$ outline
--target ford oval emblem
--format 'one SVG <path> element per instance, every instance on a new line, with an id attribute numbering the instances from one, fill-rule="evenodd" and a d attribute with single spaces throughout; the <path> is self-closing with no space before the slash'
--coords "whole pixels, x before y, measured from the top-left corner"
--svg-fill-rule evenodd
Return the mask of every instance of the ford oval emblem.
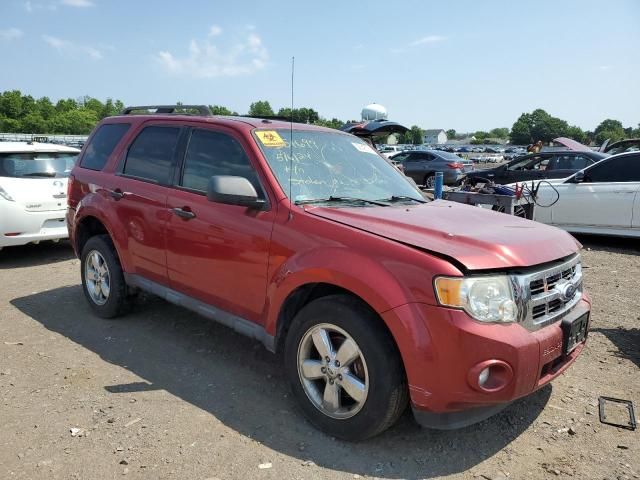
<path id="1" fill-rule="evenodd" d="M 575 295 L 577 290 L 575 285 L 571 284 L 567 284 L 564 289 L 563 294 L 565 301 L 570 301 Z"/>

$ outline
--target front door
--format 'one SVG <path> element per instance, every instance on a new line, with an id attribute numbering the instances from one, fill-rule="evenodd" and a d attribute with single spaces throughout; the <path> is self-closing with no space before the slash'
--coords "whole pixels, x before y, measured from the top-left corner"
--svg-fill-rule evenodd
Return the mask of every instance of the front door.
<path id="1" fill-rule="evenodd" d="M 269 247 L 275 212 L 274 206 L 261 211 L 240 206 L 210 202 L 205 195 L 210 176 L 219 175 L 241 176 L 250 180 L 259 195 L 266 199 L 265 191 L 257 173 L 239 139 L 230 132 L 219 130 L 194 128 L 191 132 L 180 175 L 168 198 L 169 219 L 166 233 L 168 274 L 172 288 L 196 299 L 252 321 L 258 321 L 264 308 L 266 293 Z"/>

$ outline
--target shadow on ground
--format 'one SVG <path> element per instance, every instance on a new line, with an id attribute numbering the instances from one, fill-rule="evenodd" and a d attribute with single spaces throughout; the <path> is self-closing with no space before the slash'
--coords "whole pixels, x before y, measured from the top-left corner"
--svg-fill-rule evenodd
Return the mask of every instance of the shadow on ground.
<path id="1" fill-rule="evenodd" d="M 604 236 L 581 234 L 574 234 L 577 240 L 586 248 L 597 251 L 604 251 L 623 254 L 636 256 L 640 254 L 640 243 L 637 238 L 629 238 L 608 236 Z"/>
<path id="2" fill-rule="evenodd" d="M 640 367 L 640 328 L 633 328 L 629 329 L 621 328 L 594 328 L 590 330 L 604 335 L 617 347 L 617 352 L 613 352 L 614 355 L 620 358 L 628 359 L 635 363 L 636 366 Z"/>
<path id="3" fill-rule="evenodd" d="M 209 413 L 229 427 L 301 462 L 310 460 L 325 468 L 385 478 L 420 478 L 465 472 L 505 447 L 531 425 L 545 406 L 551 394 L 550 386 L 513 404 L 501 413 L 481 423 L 461 430 L 446 432 L 420 429 L 408 412 L 395 427 L 379 436 L 362 443 L 348 443 L 326 437 L 305 421 L 290 395 L 281 367 L 281 359 L 267 352 L 262 346 L 223 327 L 154 297 L 143 298 L 135 310 L 123 319 L 108 321 L 93 316 L 85 303 L 80 286 L 69 286 L 11 300 L 12 305 L 47 328 L 94 352 L 106 361 L 127 369 L 141 377 L 143 381 L 122 385 L 104 385 L 105 389 L 112 394 L 162 389 Z M 306 445 L 304 452 L 298 451 L 301 443 Z"/>
<path id="4" fill-rule="evenodd" d="M 51 264 L 69 260 L 76 257 L 69 241 L 64 240 L 57 243 L 49 241 L 44 241 L 38 245 L 30 244 L 22 246 L 10 247 L 6 247 L 0 250 L 0 270 L 5 269 L 23 268 Z"/>

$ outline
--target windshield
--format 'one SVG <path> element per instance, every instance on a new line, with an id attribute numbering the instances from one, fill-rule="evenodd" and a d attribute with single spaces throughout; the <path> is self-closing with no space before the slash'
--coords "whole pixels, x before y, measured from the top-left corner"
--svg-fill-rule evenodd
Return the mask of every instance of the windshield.
<path id="1" fill-rule="evenodd" d="M 40 178 L 68 177 L 74 165 L 78 153 L 70 152 L 53 152 L 49 153 L 39 152 L 29 152 L 27 153 L 16 153 L 0 154 L 0 176 L 6 177 L 27 178 Z"/>
<path id="2" fill-rule="evenodd" d="M 354 136 L 338 133 L 319 131 L 293 131 L 292 149 L 290 144 L 291 132 L 287 129 L 255 131 L 257 142 L 282 188 L 288 194 L 291 179 L 291 197 L 294 202 L 302 203 L 311 201 L 341 197 L 366 200 L 384 200 L 401 197 L 410 200 L 425 201 L 420 192 L 410 184 L 406 177 L 384 159 L 365 142 Z"/>

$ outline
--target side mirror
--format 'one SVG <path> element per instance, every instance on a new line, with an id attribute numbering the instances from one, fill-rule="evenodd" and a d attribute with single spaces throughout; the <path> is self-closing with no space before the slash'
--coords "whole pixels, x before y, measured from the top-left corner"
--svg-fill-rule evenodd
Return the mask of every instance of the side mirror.
<path id="1" fill-rule="evenodd" d="M 584 182 L 585 178 L 584 172 L 582 171 L 578 171 L 574 176 L 572 180 L 572 183 L 580 183 Z"/>
<path id="2" fill-rule="evenodd" d="M 232 205 L 244 206 L 250 208 L 255 208 L 262 209 L 266 204 L 264 200 L 259 198 L 254 187 L 246 177 L 232 176 L 212 176 L 208 182 L 207 195 L 208 200 L 214 202 Z"/>

